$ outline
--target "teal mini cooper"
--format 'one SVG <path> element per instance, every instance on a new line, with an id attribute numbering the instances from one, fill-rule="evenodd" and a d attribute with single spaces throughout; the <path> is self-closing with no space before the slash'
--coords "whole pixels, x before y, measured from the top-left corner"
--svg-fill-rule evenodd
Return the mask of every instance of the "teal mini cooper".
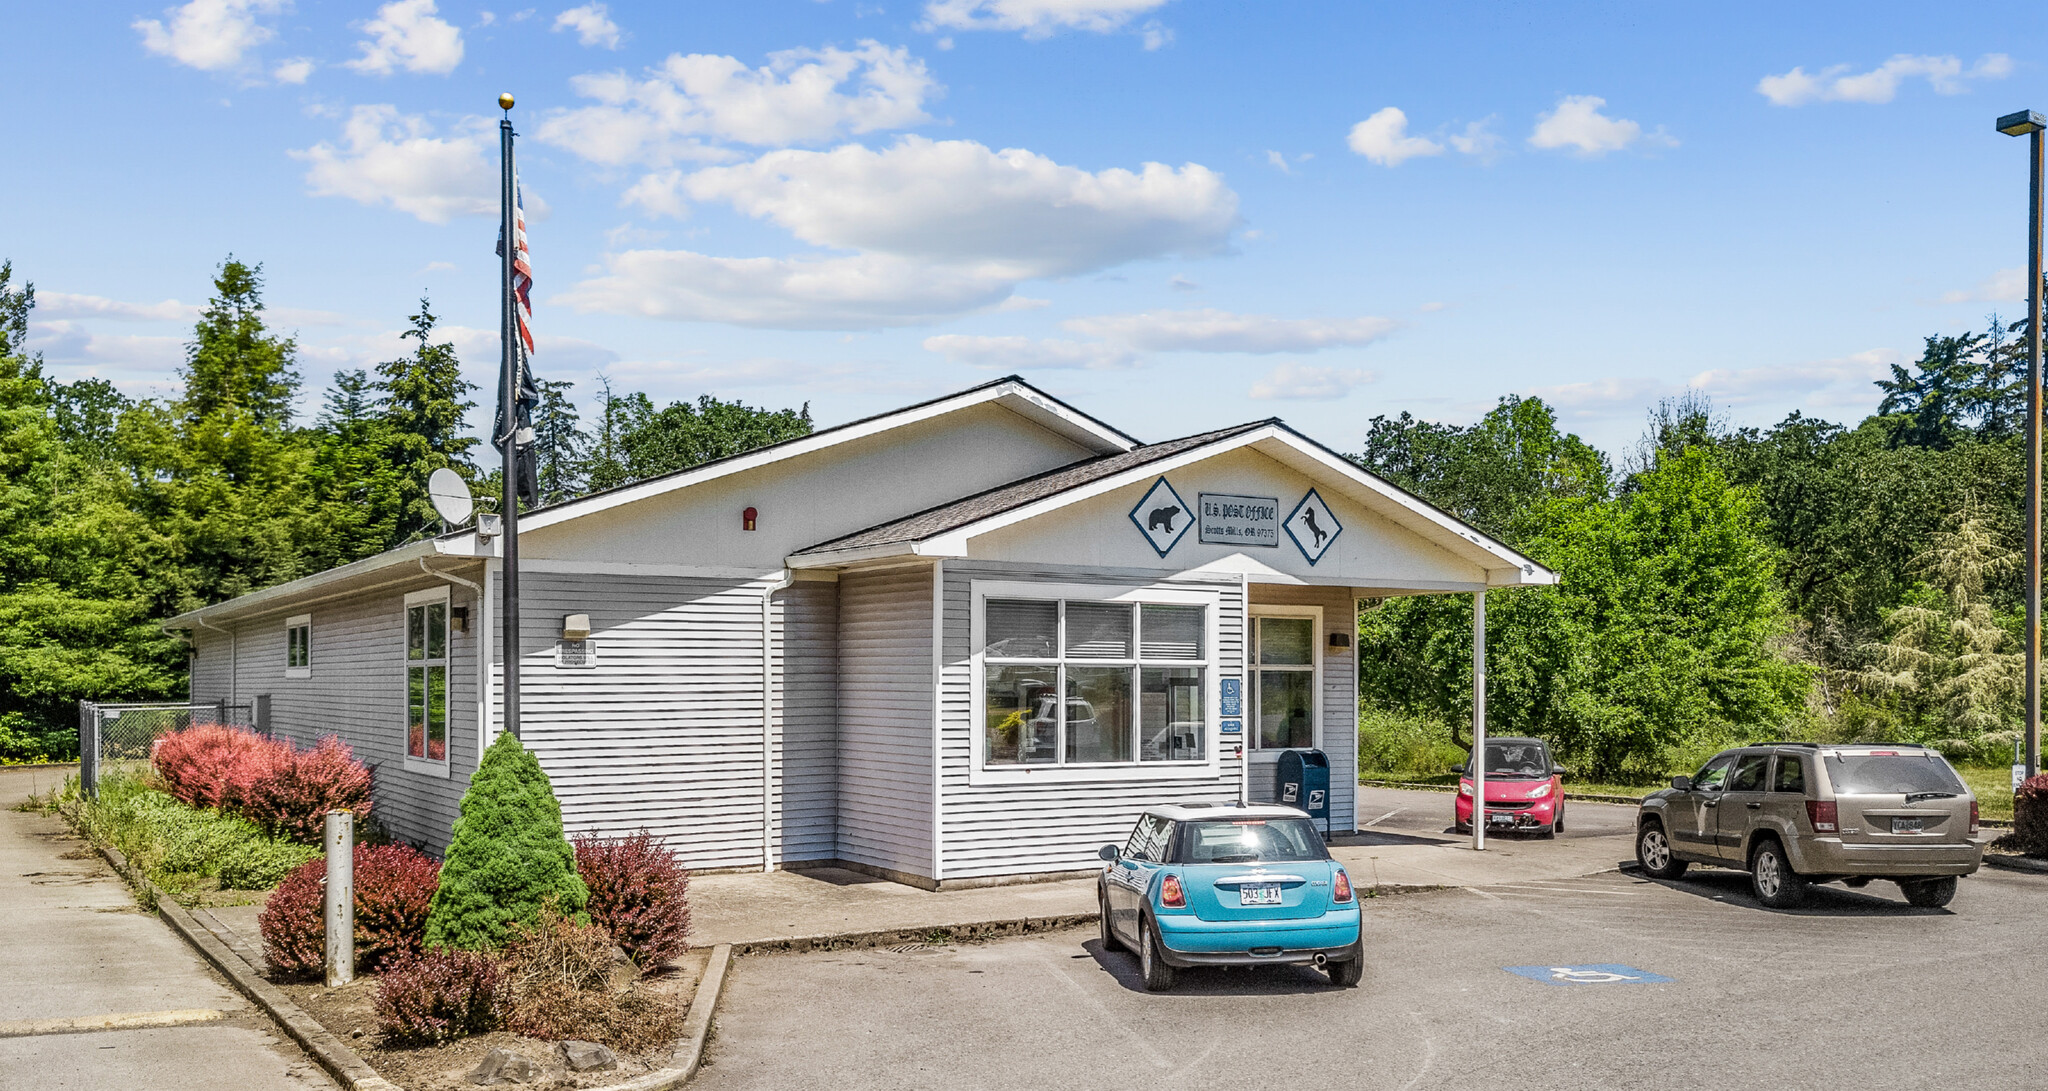
<path id="1" fill-rule="evenodd" d="M 1345 869 L 1331 858 L 1313 822 L 1301 810 L 1273 805 L 1233 806 L 1175 805 L 1147 809 L 1124 846 L 1104 846 L 1099 854 L 1106 864 L 1099 880 L 1102 942 L 1106 948 L 1124 947 L 1138 954 L 1146 990 L 1157 991 L 1172 987 L 1177 969 L 1205 965 L 1307 964 L 1324 969 L 1335 986 L 1357 986 L 1364 970 L 1359 903 Z"/>

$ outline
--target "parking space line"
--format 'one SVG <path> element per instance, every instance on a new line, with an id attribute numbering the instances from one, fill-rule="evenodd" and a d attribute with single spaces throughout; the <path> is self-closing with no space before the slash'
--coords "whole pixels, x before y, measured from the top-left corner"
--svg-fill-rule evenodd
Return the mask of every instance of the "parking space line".
<path id="1" fill-rule="evenodd" d="M 1377 825 L 1381 822 L 1401 812 L 1404 808 L 1395 808 L 1364 824 L 1362 828 L 1370 828 Z"/>
<path id="2" fill-rule="evenodd" d="M 215 1009 L 181 1009 L 164 1011 L 116 1013 L 89 1016 L 0 1022 L 0 1038 L 26 1037 L 107 1031 L 161 1028 L 217 1021 L 227 1017 L 227 1012 Z"/>

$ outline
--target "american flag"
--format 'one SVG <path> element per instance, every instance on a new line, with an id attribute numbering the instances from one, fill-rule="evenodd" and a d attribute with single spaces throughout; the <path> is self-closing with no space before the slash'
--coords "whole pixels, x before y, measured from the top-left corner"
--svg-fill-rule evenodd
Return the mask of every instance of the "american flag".
<path id="1" fill-rule="evenodd" d="M 537 502 L 537 476 L 532 449 L 532 414 L 538 403 L 538 392 L 527 360 L 536 348 L 532 327 L 531 294 L 532 281 L 530 255 L 523 214 L 523 189 L 519 186 L 516 171 L 513 176 L 514 207 L 513 212 L 514 245 L 510 288 L 513 297 L 517 336 L 515 401 L 510 424 L 503 404 L 504 372 L 500 373 L 500 403 L 496 423 L 497 443 L 502 444 L 508 437 L 518 440 L 516 483 L 521 497 L 528 502 Z M 505 252 L 502 228 L 496 252 L 502 258 Z"/>

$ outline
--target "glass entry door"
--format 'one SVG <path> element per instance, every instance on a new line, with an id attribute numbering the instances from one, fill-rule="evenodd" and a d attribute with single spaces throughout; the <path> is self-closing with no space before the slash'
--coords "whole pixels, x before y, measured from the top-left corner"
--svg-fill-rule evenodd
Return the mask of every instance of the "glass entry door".
<path id="1" fill-rule="evenodd" d="M 1316 743 L 1316 638 L 1319 626 L 1315 616 L 1256 616 L 1252 705 L 1256 717 L 1255 748 L 1266 750 L 1315 747 Z"/>

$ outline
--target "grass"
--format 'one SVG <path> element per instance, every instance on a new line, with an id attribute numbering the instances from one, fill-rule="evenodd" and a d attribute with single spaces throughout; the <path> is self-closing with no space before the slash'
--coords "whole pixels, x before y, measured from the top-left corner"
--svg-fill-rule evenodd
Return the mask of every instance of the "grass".
<path id="1" fill-rule="evenodd" d="M 96 845 L 116 847 L 137 868 L 173 897 L 185 902 L 213 890 L 261 890 L 273 887 L 297 866 L 320 855 L 320 849 L 270 837 L 248 820 L 186 805 L 135 774 L 116 773 L 102 778 L 97 800 L 85 797 L 75 777 L 50 798 L 49 807 L 64 816 L 80 834 Z"/>
<path id="2" fill-rule="evenodd" d="M 2013 802 L 2009 766 L 1959 765 L 1954 767 L 1978 800 L 1981 819 L 2010 822 L 2013 818 Z M 1564 783 L 1565 792 L 1572 793 L 1640 797 L 1663 786 L 1668 782 L 1645 784 L 1619 784 L 1568 779 Z M 1455 773 L 1426 773 L 1395 771 L 1361 772 L 1362 779 L 1422 785 L 1453 786 L 1459 781 Z"/>

